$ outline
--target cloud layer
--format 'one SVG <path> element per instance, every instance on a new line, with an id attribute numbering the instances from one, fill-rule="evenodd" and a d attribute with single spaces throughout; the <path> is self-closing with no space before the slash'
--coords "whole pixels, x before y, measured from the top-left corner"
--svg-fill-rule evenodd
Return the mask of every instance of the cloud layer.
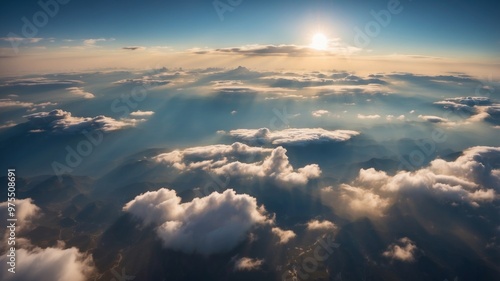
<path id="1" fill-rule="evenodd" d="M 259 129 L 245 129 L 231 130 L 229 133 L 230 136 L 238 140 L 250 143 L 269 143 L 275 145 L 296 145 L 300 146 L 317 143 L 338 142 L 343 142 L 348 140 L 355 136 L 359 135 L 359 132 L 348 130 L 337 130 L 331 131 L 320 128 L 306 128 L 298 129 L 292 128 L 279 131 L 272 131 L 266 128 Z"/>

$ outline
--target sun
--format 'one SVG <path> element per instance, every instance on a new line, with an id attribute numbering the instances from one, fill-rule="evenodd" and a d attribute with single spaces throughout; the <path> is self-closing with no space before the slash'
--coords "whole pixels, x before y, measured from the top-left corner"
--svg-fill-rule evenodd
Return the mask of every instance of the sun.
<path id="1" fill-rule="evenodd" d="M 321 33 L 317 33 L 313 36 L 312 41 L 310 46 L 315 49 L 318 50 L 326 50 L 328 47 L 328 38 L 323 34 Z"/>

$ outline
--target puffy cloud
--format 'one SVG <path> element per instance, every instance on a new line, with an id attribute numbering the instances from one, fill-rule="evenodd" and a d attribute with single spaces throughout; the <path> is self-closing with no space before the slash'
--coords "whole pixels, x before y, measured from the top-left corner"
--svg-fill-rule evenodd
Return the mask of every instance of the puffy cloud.
<path id="1" fill-rule="evenodd" d="M 317 164 L 311 164 L 295 170 L 290 163 L 286 154 L 287 150 L 282 147 L 278 147 L 274 149 L 255 147 L 236 142 L 231 145 L 215 145 L 189 148 L 181 151 L 177 150 L 167 153 L 160 154 L 152 159 L 156 162 L 166 164 L 179 170 L 203 169 L 219 175 L 227 175 L 241 177 L 254 177 L 271 179 L 282 185 L 304 185 L 311 179 L 319 177 L 322 172 Z M 249 163 L 241 162 L 244 158 L 253 159 L 258 156 L 265 157 L 263 161 Z"/>
<path id="2" fill-rule="evenodd" d="M 389 199 L 384 198 L 370 190 L 344 184 L 340 186 L 340 195 L 341 203 L 339 204 L 339 208 L 343 207 L 350 212 L 349 216 L 357 217 L 361 216 L 376 217 L 380 217 L 389 205 L 390 203 Z"/>
<path id="3" fill-rule="evenodd" d="M 348 217 L 356 217 L 361 216 L 378 217 L 382 216 L 384 212 L 396 199 L 401 192 L 414 191 L 425 192 L 438 198 L 453 202 L 464 202 L 476 207 L 484 203 L 488 203 L 499 199 L 498 195 L 500 183 L 500 170 L 497 165 L 500 161 L 500 147 L 473 147 L 464 151 L 463 155 L 450 162 L 440 159 L 433 160 L 429 166 L 413 172 L 401 171 L 392 176 L 382 171 L 377 171 L 373 168 L 360 170 L 358 177 L 352 183 L 340 185 L 338 190 L 331 187 L 322 189 L 321 193 L 323 202 L 331 206 L 339 213 Z"/>
<path id="4" fill-rule="evenodd" d="M 384 253 L 383 251 L 383 256 L 391 259 L 398 260 L 404 262 L 413 262 L 415 259 L 414 255 L 417 250 L 417 248 L 414 242 L 408 238 L 406 237 L 400 239 L 395 243 L 390 245 Z"/>
<path id="5" fill-rule="evenodd" d="M 68 280 L 81 281 L 89 280 L 90 276 L 95 270 L 91 256 L 79 252 L 78 249 L 73 247 L 68 249 L 50 248 L 43 249 L 39 248 L 35 248 L 31 250 L 19 249 L 16 252 L 16 263 L 15 274 L 8 271 L 8 258 L 5 254 L 0 257 L 1 279 L 7 281 L 21 281 L 30 280 L 53 281 L 64 281 Z"/>
<path id="6" fill-rule="evenodd" d="M 92 94 L 92 93 L 84 91 L 83 88 L 79 87 L 71 87 L 66 89 L 70 91 L 70 93 L 71 93 L 75 95 L 80 96 L 86 99 L 91 99 L 96 97 Z"/>
<path id="7" fill-rule="evenodd" d="M 259 129 L 239 129 L 230 131 L 229 135 L 238 140 L 253 143 L 270 143 L 276 145 L 305 145 L 313 143 L 338 142 L 343 142 L 348 140 L 355 136 L 359 135 L 359 132 L 348 130 L 337 130 L 331 131 L 320 128 L 302 128 L 300 129 L 292 128 L 279 131 L 272 131 L 266 128 Z"/>
<path id="8" fill-rule="evenodd" d="M 404 121 L 406 117 L 404 116 L 406 115 L 401 115 L 397 117 L 396 117 L 393 115 L 387 115 L 386 118 L 386 120 L 391 121 L 395 119 L 399 121 Z"/>
<path id="9" fill-rule="evenodd" d="M 107 38 L 92 38 L 90 39 L 85 39 L 83 42 L 85 46 L 89 47 L 93 47 L 99 42 L 107 42 L 116 40 L 113 38 L 105 39 Z"/>
<path id="10" fill-rule="evenodd" d="M 315 110 L 317 111 L 313 111 L 312 114 L 315 117 L 321 117 L 325 115 L 328 115 L 329 113 L 329 111 L 325 110 Z"/>
<path id="11" fill-rule="evenodd" d="M 64 111 L 60 109 L 56 109 L 49 112 L 40 112 L 24 116 L 24 118 L 28 119 L 30 124 L 39 129 L 55 133 L 78 133 L 84 130 L 92 131 L 93 130 L 112 131 L 119 130 L 126 127 L 134 126 L 140 121 L 132 119 L 123 119 L 117 120 L 110 117 L 102 116 L 102 115 L 94 117 L 75 117 L 69 112 Z"/>
<path id="12" fill-rule="evenodd" d="M 296 237 L 296 234 L 291 230 L 282 230 L 281 228 L 277 227 L 273 227 L 272 229 L 272 233 L 276 235 L 279 239 L 279 244 L 285 244 L 289 242 L 292 239 Z"/>
<path id="13" fill-rule="evenodd" d="M 359 119 L 377 119 L 381 118 L 381 116 L 377 114 L 378 115 L 368 115 L 358 114 L 357 117 Z"/>
<path id="14" fill-rule="evenodd" d="M 154 115 L 155 112 L 153 111 L 145 111 L 137 110 L 139 111 L 131 112 L 130 114 L 131 116 L 136 117 L 145 117 Z"/>
<path id="15" fill-rule="evenodd" d="M 189 253 L 195 252 L 206 255 L 228 251 L 245 239 L 247 232 L 257 225 L 272 223 L 272 219 L 268 217 L 263 206 L 259 207 L 255 198 L 245 194 L 237 194 L 232 188 L 221 193 L 215 192 L 203 198 L 195 198 L 191 202 L 181 203 L 181 198 L 177 196 L 175 191 L 163 188 L 157 191 L 141 194 L 124 206 L 123 210 L 130 213 L 136 217 L 142 219 L 145 224 L 156 224 L 156 232 L 165 247 Z"/>
<path id="16" fill-rule="evenodd" d="M 235 261 L 234 270 L 237 271 L 249 271 L 256 270 L 260 269 L 260 268 L 264 262 L 264 260 L 262 259 L 254 259 L 246 257 L 244 257 Z"/>
<path id="17" fill-rule="evenodd" d="M 25 199 L 19 199 L 14 202 L 16 210 L 15 214 L 17 219 L 16 226 L 17 231 L 22 231 L 30 228 L 34 219 L 40 215 L 40 208 L 34 204 L 31 198 Z M 8 202 L 2 202 L 0 205 L 0 220 L 5 221 L 12 217 L 8 217 L 9 212 L 8 211 Z M 4 230 L 2 228 L 2 233 Z"/>
<path id="18" fill-rule="evenodd" d="M 335 224 L 327 220 L 322 221 L 316 220 L 310 220 L 307 224 L 307 230 L 311 230 L 309 231 L 316 230 L 332 230 L 337 228 Z"/>

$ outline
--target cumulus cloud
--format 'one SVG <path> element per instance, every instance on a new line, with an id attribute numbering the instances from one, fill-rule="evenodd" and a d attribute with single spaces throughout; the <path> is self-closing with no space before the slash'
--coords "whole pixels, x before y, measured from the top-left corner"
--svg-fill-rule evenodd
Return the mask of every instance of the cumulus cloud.
<path id="1" fill-rule="evenodd" d="M 92 94 L 92 93 L 84 91 L 84 89 L 80 87 L 71 87 L 66 89 L 72 94 L 75 95 L 80 96 L 86 99 L 91 99 L 96 97 Z"/>
<path id="2" fill-rule="evenodd" d="M 292 128 L 279 131 L 272 131 L 266 128 L 262 128 L 260 129 L 239 129 L 230 131 L 229 135 L 238 140 L 253 143 L 270 143 L 276 145 L 296 145 L 300 146 L 315 143 L 338 142 L 343 142 L 348 140 L 355 136 L 359 135 L 359 132 L 348 130 L 337 130 L 331 131 L 320 128 L 302 128 L 300 129 Z"/>
<path id="3" fill-rule="evenodd" d="M 397 260 L 404 262 L 413 262 L 415 259 L 414 255 L 417 250 L 417 248 L 414 242 L 408 238 L 406 237 L 400 239 L 395 243 L 391 244 L 387 249 L 382 255 L 385 257 L 392 259 Z"/>
<path id="4" fill-rule="evenodd" d="M 153 111 L 145 111 L 137 110 L 139 111 L 131 112 L 130 114 L 131 116 L 136 117 L 146 117 L 154 115 L 155 112 Z"/>
<path id="5" fill-rule="evenodd" d="M 315 117 L 321 117 L 325 115 L 328 115 L 329 113 L 329 111 L 325 110 L 315 110 L 317 111 L 313 111 L 312 114 Z"/>
<path id="6" fill-rule="evenodd" d="M 278 227 L 273 227 L 272 229 L 272 233 L 276 235 L 279 239 L 279 244 L 285 244 L 289 242 L 292 239 L 296 237 L 296 234 L 291 230 L 284 230 Z"/>
<path id="7" fill-rule="evenodd" d="M 237 271 L 246 271 L 259 270 L 262 265 L 265 261 L 262 259 L 254 259 L 246 257 L 244 257 L 235 261 L 234 270 Z"/>
<path id="8" fill-rule="evenodd" d="M 75 117 L 69 112 L 64 111 L 60 109 L 56 109 L 49 112 L 41 112 L 23 116 L 28 120 L 30 124 L 38 129 L 54 133 L 78 133 L 84 130 L 90 131 L 92 130 L 113 131 L 122 129 L 126 127 L 135 126 L 138 120 L 130 119 L 123 119 L 117 120 L 110 117 L 102 116 L 102 115 L 94 117 Z"/>
<path id="9" fill-rule="evenodd" d="M 24 249 L 18 249 L 16 252 L 16 263 L 15 274 L 8 272 L 8 257 L 5 255 L 0 256 L 1 280 L 10 281 L 38 280 L 45 281 L 65 281 L 67 280 L 82 281 L 88 280 L 90 276 L 95 270 L 91 255 L 81 253 L 78 249 L 73 247 L 68 249 L 50 248 L 43 249 L 39 248 L 35 248 L 30 250 Z"/>
<path id="10" fill-rule="evenodd" d="M 16 226 L 16 230 L 20 232 L 25 230 L 31 228 L 34 219 L 40 215 L 40 208 L 34 204 L 31 198 L 25 199 L 19 199 L 14 202 L 16 210 L 15 214 L 17 219 Z M 8 202 L 2 202 L 0 205 L 0 219 L 5 222 L 8 218 L 13 218 L 8 216 L 9 212 L 8 211 Z M 2 233 L 4 230 L 2 228 Z"/>
<path id="11" fill-rule="evenodd" d="M 274 149 L 256 147 L 252 147 L 238 142 L 231 145 L 214 145 L 210 146 L 189 148 L 181 151 L 177 150 L 167 153 L 160 154 L 152 159 L 156 162 L 166 164 L 179 170 L 184 171 L 196 169 L 201 169 L 212 172 L 219 175 L 226 175 L 238 177 L 249 177 L 264 178 L 272 180 L 281 185 L 302 185 L 307 184 L 309 180 L 320 176 L 321 170 L 317 164 L 313 164 L 305 166 L 296 170 L 290 163 L 286 154 L 287 150 L 282 147 L 278 147 Z M 265 157 L 263 161 L 249 163 L 241 162 L 244 158 L 254 159 L 257 156 Z"/>
<path id="12" fill-rule="evenodd" d="M 461 202 L 476 207 L 499 199 L 498 195 L 500 183 L 500 170 L 498 166 L 500 162 L 500 147 L 473 147 L 464 151 L 462 156 L 451 162 L 440 159 L 433 160 L 429 166 L 413 172 L 401 171 L 392 176 L 382 171 L 378 171 L 372 168 L 368 169 L 361 169 L 357 178 L 349 184 L 343 184 L 337 189 L 330 187 L 322 189 L 321 193 L 323 202 L 331 206 L 341 214 L 348 217 L 357 217 L 361 216 L 378 217 L 383 216 L 384 212 L 397 198 L 398 194 L 410 191 L 425 192 L 434 197 L 451 202 Z"/>
<path id="13" fill-rule="evenodd" d="M 245 239 L 246 235 L 254 226 L 263 224 L 272 223 L 265 210 L 264 206 L 258 206 L 255 198 L 245 194 L 237 194 L 232 188 L 221 193 L 215 192 L 203 198 L 195 198 L 191 202 L 181 203 L 181 198 L 177 196 L 175 191 L 163 188 L 157 191 L 141 194 L 124 206 L 123 210 L 142 220 L 146 224 L 156 224 L 156 232 L 165 247 L 189 253 L 197 252 L 204 255 L 225 252 L 233 248 L 239 243 Z"/>
<path id="14" fill-rule="evenodd" d="M 368 115 L 358 114 L 357 117 L 359 119 L 377 119 L 381 118 L 381 116 L 377 114 L 378 115 Z"/>
<path id="15" fill-rule="evenodd" d="M 316 230 L 331 230 L 336 229 L 336 225 L 333 223 L 327 220 L 320 221 L 318 220 L 310 220 L 307 224 L 307 230 L 311 230 L 309 231 Z"/>

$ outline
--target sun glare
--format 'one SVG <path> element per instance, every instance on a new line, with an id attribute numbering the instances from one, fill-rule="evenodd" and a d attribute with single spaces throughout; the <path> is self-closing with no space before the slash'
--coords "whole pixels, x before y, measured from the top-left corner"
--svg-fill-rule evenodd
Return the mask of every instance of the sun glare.
<path id="1" fill-rule="evenodd" d="M 318 50 L 324 50 L 328 48 L 328 40 L 326 36 L 321 33 L 318 33 L 313 36 L 311 44 L 311 47 Z"/>

